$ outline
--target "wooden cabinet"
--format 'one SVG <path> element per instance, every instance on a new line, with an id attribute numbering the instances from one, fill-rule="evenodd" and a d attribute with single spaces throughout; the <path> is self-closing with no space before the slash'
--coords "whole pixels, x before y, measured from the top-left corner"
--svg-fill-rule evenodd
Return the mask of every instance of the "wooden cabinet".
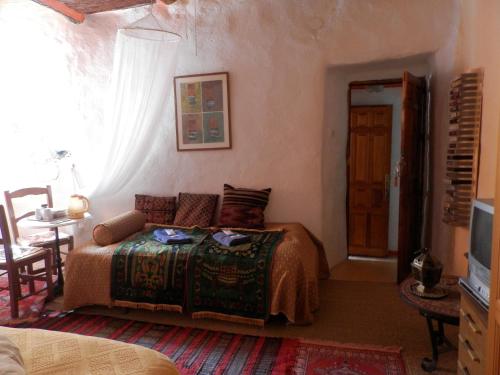
<path id="1" fill-rule="evenodd" d="M 482 375 L 486 373 L 485 363 L 488 317 L 488 313 L 472 298 L 468 292 L 462 289 L 461 291 L 460 320 L 458 347 L 458 375 Z"/>

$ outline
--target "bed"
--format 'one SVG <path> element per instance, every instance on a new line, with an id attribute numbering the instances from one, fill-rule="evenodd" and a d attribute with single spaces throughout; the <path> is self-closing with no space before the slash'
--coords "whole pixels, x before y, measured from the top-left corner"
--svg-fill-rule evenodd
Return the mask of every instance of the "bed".
<path id="1" fill-rule="evenodd" d="M 103 374 L 175 375 L 179 374 L 173 362 L 163 354 L 147 348 L 136 345 L 102 338 L 85 336 L 71 333 L 50 331 L 40 329 L 0 327 L 0 337 L 3 336 L 10 340 L 19 350 L 24 366 L 25 374 L 30 375 L 45 375 L 68 374 L 76 375 Z"/>
<path id="2" fill-rule="evenodd" d="M 271 264 L 270 287 L 270 301 L 269 314 L 274 315 L 283 314 L 291 324 L 309 324 L 313 322 L 314 313 L 319 307 L 318 279 L 323 278 L 328 278 L 329 272 L 322 244 L 312 236 L 303 225 L 296 223 L 278 224 L 266 224 L 265 231 L 283 231 L 283 236 L 274 253 Z M 106 246 L 100 246 L 90 242 L 70 252 L 66 261 L 64 295 L 64 309 L 70 310 L 89 305 L 101 305 L 111 307 L 119 306 L 144 308 L 152 310 L 163 310 L 157 306 L 145 304 L 135 306 L 117 302 L 111 298 L 111 271 L 113 254 L 121 243 L 116 243 Z M 211 318 L 242 323 L 264 325 L 264 321 L 234 315 L 222 314 L 215 312 L 206 311 L 190 315 L 194 318 Z M 151 230 L 151 225 L 147 223 L 143 232 Z"/>

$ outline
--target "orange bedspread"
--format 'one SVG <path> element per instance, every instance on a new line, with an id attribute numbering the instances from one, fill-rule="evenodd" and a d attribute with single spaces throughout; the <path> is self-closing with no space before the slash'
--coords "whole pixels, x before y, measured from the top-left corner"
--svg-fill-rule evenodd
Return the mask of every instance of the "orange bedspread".
<path id="1" fill-rule="evenodd" d="M 271 314 L 276 315 L 282 312 L 290 322 L 298 324 L 307 324 L 313 322 L 313 312 L 319 308 L 318 279 L 324 277 L 328 277 L 328 267 L 323 249 L 320 243 L 314 239 L 302 225 L 297 223 L 289 224 L 267 224 L 265 229 L 274 230 L 281 229 L 285 231 L 284 238 L 276 250 L 273 258 L 271 280 Z M 104 305 L 110 307 L 115 306 L 110 296 L 111 276 L 111 262 L 113 253 L 119 243 L 103 247 L 90 242 L 70 252 L 66 261 L 64 295 L 64 308 L 69 310 L 88 305 Z M 242 317 L 205 312 L 193 314 L 193 318 L 213 318 L 238 322 L 255 324 L 255 322 Z M 153 304 L 150 309 L 155 309 Z"/>

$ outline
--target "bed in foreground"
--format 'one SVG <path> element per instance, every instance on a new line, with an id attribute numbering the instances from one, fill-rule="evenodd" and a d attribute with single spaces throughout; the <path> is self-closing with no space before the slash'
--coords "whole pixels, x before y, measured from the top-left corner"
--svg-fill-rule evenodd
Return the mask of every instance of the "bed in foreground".
<path id="1" fill-rule="evenodd" d="M 322 246 L 316 241 L 301 224 L 266 224 L 265 231 L 283 231 L 283 236 L 276 249 L 272 258 L 269 291 L 269 313 L 273 315 L 284 314 L 289 322 L 297 324 L 308 324 L 313 322 L 313 312 L 319 308 L 318 278 L 328 276 L 328 270 Z M 64 296 L 64 308 L 69 310 L 88 305 L 102 305 L 110 307 L 119 306 L 144 308 L 152 310 L 162 310 L 181 311 L 181 309 L 167 308 L 163 306 L 147 304 L 129 304 L 123 301 L 115 301 L 111 296 L 113 255 L 121 243 L 116 243 L 106 246 L 99 246 L 92 242 L 70 252 L 66 261 Z M 212 318 L 243 323 L 263 325 L 265 321 L 236 315 L 224 314 L 218 312 L 204 311 L 191 314 L 192 318 Z M 151 230 L 151 225 L 146 225 L 143 234 Z"/>
<path id="2" fill-rule="evenodd" d="M 24 371 L 12 372 L 4 372 L 11 374 L 24 373 L 28 375 L 45 375 L 68 374 L 76 375 L 105 374 L 179 375 L 173 362 L 166 356 L 156 351 L 136 345 L 125 343 L 103 338 L 85 336 L 71 333 L 50 331 L 41 329 L 0 327 L 0 337 L 5 337 L 13 343 L 18 350 L 24 364 Z M 3 366 L 7 364 L 3 362 L 0 366 L 1 374 Z"/>

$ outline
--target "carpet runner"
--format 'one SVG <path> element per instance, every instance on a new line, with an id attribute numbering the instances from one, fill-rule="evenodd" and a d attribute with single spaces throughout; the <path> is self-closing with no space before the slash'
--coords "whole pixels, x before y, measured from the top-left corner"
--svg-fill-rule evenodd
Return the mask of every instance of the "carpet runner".
<path id="1" fill-rule="evenodd" d="M 310 374 L 347 375 L 402 375 L 406 374 L 399 348 L 392 348 L 310 341 L 302 339 L 274 338 L 233 334 L 193 328 L 187 328 L 119 319 L 96 315 L 85 315 L 77 313 L 68 313 L 42 318 L 36 322 L 19 324 L 19 327 L 28 327 L 75 333 L 112 339 L 144 346 L 160 352 L 170 357 L 175 363 L 181 374 L 191 375 L 220 374 L 253 374 L 266 375 L 289 374 L 306 375 Z"/>

